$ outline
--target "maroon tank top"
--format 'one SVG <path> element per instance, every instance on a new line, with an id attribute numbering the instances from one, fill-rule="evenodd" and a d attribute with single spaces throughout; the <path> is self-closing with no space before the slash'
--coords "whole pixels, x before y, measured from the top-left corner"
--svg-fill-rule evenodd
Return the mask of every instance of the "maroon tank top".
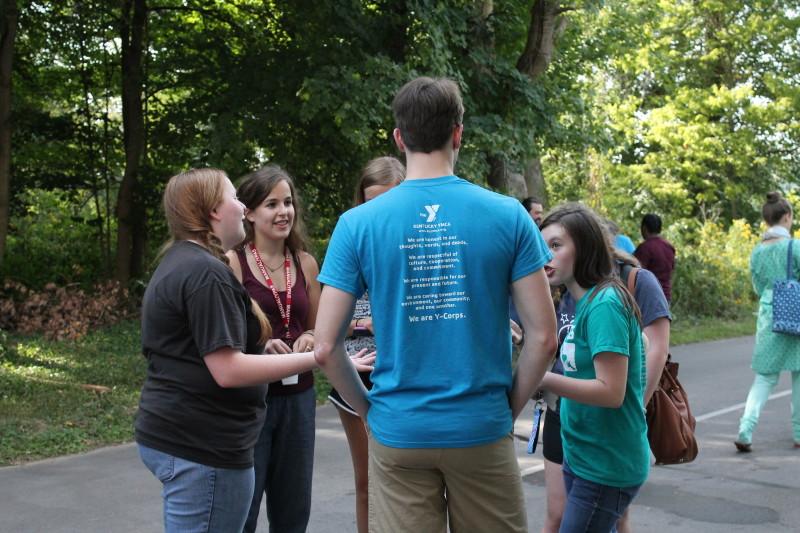
<path id="1" fill-rule="evenodd" d="M 236 251 L 242 269 L 242 283 L 251 297 L 257 302 L 268 318 L 272 327 L 272 338 L 284 340 L 291 348 L 294 341 L 306 330 L 310 304 L 304 275 L 296 254 L 293 257 L 297 272 L 295 282 L 292 286 L 292 304 L 289 331 L 292 341 L 287 341 L 287 333 L 279 310 L 271 290 L 259 280 L 263 276 L 259 271 L 257 279 L 247 263 L 246 249 L 242 248 Z M 313 373 L 309 371 L 300 375 L 297 385 L 283 385 L 281 380 L 269 384 L 268 396 L 295 394 L 305 391 L 313 386 Z M 285 309 L 286 301 L 286 291 L 278 291 L 281 304 Z"/>

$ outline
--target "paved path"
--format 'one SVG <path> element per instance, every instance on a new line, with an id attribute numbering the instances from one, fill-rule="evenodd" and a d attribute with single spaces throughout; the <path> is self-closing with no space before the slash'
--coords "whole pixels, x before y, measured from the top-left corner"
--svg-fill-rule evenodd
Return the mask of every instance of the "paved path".
<path id="1" fill-rule="evenodd" d="M 742 532 L 787 532 L 800 530 L 800 450 L 793 450 L 789 420 L 789 379 L 784 376 L 775 391 L 775 398 L 767 404 L 754 443 L 754 453 L 747 455 L 736 454 L 732 444 L 743 402 L 753 376 L 748 366 L 753 339 L 749 337 L 673 348 L 674 359 L 681 363 L 680 378 L 687 389 L 698 424 L 700 455 L 693 464 L 668 467 L 655 467 L 635 503 L 633 517 L 636 531 L 725 533 Z M 144 533 L 161 531 L 161 509 L 158 483 L 140 464 L 134 445 L 121 445 L 88 453 L 0 469 L 0 532 L 131 532 Z M 350 459 L 335 410 L 329 405 L 318 408 L 313 507 L 309 533 L 343 533 L 354 531 L 354 497 Z M 527 457 L 522 440 L 518 445 L 531 533 L 541 530 L 544 493 L 541 453 Z M 530 431 L 530 417 L 527 411 L 520 419 L 515 431 L 522 436 Z M 264 520 L 259 531 L 268 531 Z"/>

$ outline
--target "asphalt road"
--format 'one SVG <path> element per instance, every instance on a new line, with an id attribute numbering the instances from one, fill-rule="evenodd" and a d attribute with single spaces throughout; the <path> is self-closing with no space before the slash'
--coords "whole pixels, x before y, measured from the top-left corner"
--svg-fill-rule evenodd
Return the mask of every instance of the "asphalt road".
<path id="1" fill-rule="evenodd" d="M 634 504 L 632 517 L 635 531 L 670 532 L 800 532 L 800 451 L 792 448 L 788 375 L 783 376 L 764 412 L 754 439 L 753 454 L 736 454 L 733 443 L 743 403 L 753 376 L 749 366 L 752 337 L 674 347 L 673 358 L 681 363 L 679 377 L 687 390 L 697 423 L 700 454 L 693 464 L 654 468 Z M 83 454 L 0 469 L 0 532 L 161 532 L 160 485 L 140 463 L 134 445 L 122 445 Z M 343 533 L 355 530 L 352 473 L 346 441 L 332 406 L 318 408 L 313 507 L 309 533 Z M 540 531 L 544 506 L 544 490 L 540 451 L 531 457 L 525 454 L 525 443 L 520 440 L 518 447 L 531 532 Z M 525 412 L 514 431 L 523 436 L 530 431 L 530 416 Z M 269 530 L 263 517 L 259 531 Z"/>

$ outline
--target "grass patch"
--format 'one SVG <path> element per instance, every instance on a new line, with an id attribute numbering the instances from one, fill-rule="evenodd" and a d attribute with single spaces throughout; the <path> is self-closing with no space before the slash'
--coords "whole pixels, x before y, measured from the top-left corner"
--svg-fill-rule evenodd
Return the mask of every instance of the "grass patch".
<path id="1" fill-rule="evenodd" d="M 133 419 L 138 403 L 139 392 L 145 376 L 146 361 L 140 354 L 139 321 L 127 321 L 92 333 L 77 341 L 49 341 L 40 336 L 9 336 L 9 349 L 0 356 L 0 465 L 16 464 L 37 459 L 85 451 L 101 446 L 129 441 L 133 438 Z M 82 385 L 98 385 L 109 389 L 95 390 Z"/>
<path id="2" fill-rule="evenodd" d="M 139 321 L 127 321 L 92 333 L 78 341 L 48 341 L 40 336 L 9 336 L 10 350 L 0 351 L 0 465 L 18 464 L 27 461 L 85 451 L 101 446 L 131 441 L 133 437 L 133 420 L 146 370 L 146 361 L 140 354 Z M 671 341 L 673 345 L 713 340 L 755 334 L 755 318 L 752 314 L 735 319 L 720 320 L 712 317 L 693 318 L 676 318 L 671 327 Z M 321 405 L 327 401 L 330 385 L 323 373 L 315 369 L 316 402 Z M 81 387 L 88 384 L 109 387 L 108 393 Z"/>
<path id="3" fill-rule="evenodd" d="M 756 319 L 753 314 L 746 314 L 734 319 L 720 319 L 713 317 L 694 317 L 676 318 L 671 325 L 670 342 L 673 345 L 685 344 L 751 335 L 755 335 Z"/>

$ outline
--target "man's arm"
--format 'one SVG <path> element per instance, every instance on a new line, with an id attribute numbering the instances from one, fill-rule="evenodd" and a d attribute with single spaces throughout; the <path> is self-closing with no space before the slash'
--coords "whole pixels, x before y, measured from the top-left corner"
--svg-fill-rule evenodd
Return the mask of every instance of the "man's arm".
<path id="1" fill-rule="evenodd" d="M 669 350 L 670 324 L 670 320 L 666 317 L 661 317 L 649 324 L 643 329 L 643 333 L 647 336 L 649 342 L 646 354 L 646 386 L 644 396 L 644 406 L 648 403 L 659 383 L 667 358 Z"/>
<path id="2" fill-rule="evenodd" d="M 315 359 L 331 383 L 341 395 L 365 421 L 369 405 L 367 398 L 367 391 L 345 351 L 344 341 L 353 312 L 356 298 L 348 292 L 326 285 L 322 290 L 318 310 L 315 331 Z"/>
<path id="3" fill-rule="evenodd" d="M 513 420 L 517 417 L 538 387 L 557 348 L 556 331 L 557 327 L 554 309 L 548 283 L 543 268 L 520 279 L 512 284 L 512 297 L 520 318 L 525 335 L 523 345 L 514 376 L 510 400 Z"/>

